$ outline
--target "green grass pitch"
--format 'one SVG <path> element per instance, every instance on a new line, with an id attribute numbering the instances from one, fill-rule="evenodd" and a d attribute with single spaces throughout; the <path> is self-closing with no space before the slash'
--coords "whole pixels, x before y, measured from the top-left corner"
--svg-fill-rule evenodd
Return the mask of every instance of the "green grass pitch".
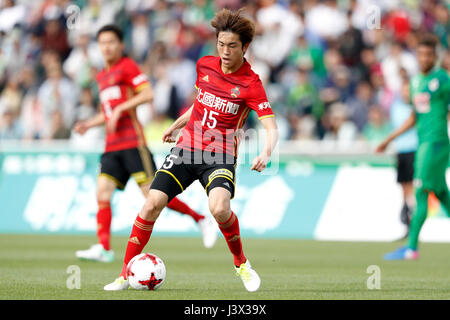
<path id="1" fill-rule="evenodd" d="M 382 255 L 398 247 L 400 243 L 377 243 L 331 242 L 298 240 L 244 239 L 244 251 L 262 278 L 260 290 L 254 293 L 246 292 L 239 278 L 235 275 L 230 254 L 224 240 L 220 237 L 214 249 L 204 249 L 200 238 L 163 237 L 154 235 L 144 251 L 155 253 L 164 260 L 167 271 L 166 281 L 158 291 L 141 291 L 129 290 L 118 292 L 104 292 L 102 286 L 114 280 L 120 271 L 127 237 L 113 237 L 112 248 L 116 253 L 116 262 L 109 264 L 78 261 L 73 254 L 77 250 L 86 248 L 95 240 L 95 236 L 41 235 L 21 235 L 1 234 L 0 239 L 0 299 L 114 299 L 215 300 L 252 300 L 267 299 L 271 300 L 346 299 L 450 299 L 450 252 L 448 244 L 426 243 L 421 245 L 421 258 L 417 261 L 383 261 Z M 66 283 L 70 275 L 66 269 L 72 265 L 77 265 L 81 271 L 81 289 L 68 289 Z M 367 269 L 371 264 L 380 267 L 380 289 L 369 290 L 366 285 L 371 274 L 367 273 Z"/>

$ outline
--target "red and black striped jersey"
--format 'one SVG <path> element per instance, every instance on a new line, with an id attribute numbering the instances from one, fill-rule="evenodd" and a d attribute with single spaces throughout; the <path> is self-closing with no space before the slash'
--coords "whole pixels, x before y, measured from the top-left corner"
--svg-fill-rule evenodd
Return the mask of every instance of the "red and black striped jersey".
<path id="1" fill-rule="evenodd" d="M 122 57 L 119 61 L 108 69 L 104 69 L 97 74 L 96 78 L 99 88 L 100 101 L 106 122 L 111 115 L 112 110 L 120 104 L 129 99 L 138 92 L 149 85 L 148 77 L 141 72 L 137 64 L 131 59 L 127 57 Z M 135 109 L 123 113 L 118 121 L 116 130 L 115 132 L 106 134 L 106 141 L 105 152 L 109 152 L 133 148 L 145 145 L 145 139 L 142 127 L 137 118 L 136 110 Z"/>
<path id="2" fill-rule="evenodd" d="M 221 68 L 221 57 L 205 56 L 197 61 L 197 74 L 196 87 L 198 91 L 190 119 L 183 130 L 181 136 L 178 141 L 177 146 L 191 151 L 202 150 L 219 153 L 226 153 L 236 157 L 240 138 L 238 132 L 243 126 L 247 119 L 251 110 L 255 111 L 260 119 L 274 116 L 261 81 L 258 75 L 253 72 L 249 63 L 244 59 L 243 65 L 235 72 L 228 74 L 224 74 Z"/>

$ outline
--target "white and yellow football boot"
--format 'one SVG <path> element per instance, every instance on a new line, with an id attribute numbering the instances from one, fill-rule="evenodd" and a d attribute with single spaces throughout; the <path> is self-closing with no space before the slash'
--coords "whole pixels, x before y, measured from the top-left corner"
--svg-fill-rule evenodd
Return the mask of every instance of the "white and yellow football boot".
<path id="1" fill-rule="evenodd" d="M 247 261 L 239 266 L 240 267 L 235 267 L 236 272 L 238 277 L 239 275 L 241 279 L 242 280 L 245 287 L 249 292 L 253 292 L 258 290 L 261 282 L 260 278 L 256 272 L 252 267 L 248 259 L 247 260 Z"/>

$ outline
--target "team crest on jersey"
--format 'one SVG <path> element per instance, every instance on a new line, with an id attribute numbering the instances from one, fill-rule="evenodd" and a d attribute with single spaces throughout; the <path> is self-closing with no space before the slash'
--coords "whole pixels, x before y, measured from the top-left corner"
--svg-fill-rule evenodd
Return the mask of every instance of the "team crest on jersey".
<path id="1" fill-rule="evenodd" d="M 235 98 L 237 98 L 239 96 L 240 92 L 239 88 L 237 85 L 236 87 L 231 89 L 231 96 Z"/>
<path id="2" fill-rule="evenodd" d="M 437 78 L 433 78 L 435 79 L 432 79 L 429 83 L 428 87 L 430 91 L 434 92 L 435 91 L 439 88 L 439 82 Z"/>

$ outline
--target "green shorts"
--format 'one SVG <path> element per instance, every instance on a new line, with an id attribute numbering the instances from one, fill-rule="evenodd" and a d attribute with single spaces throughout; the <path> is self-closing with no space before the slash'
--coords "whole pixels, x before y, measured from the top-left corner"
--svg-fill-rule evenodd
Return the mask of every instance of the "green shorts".
<path id="1" fill-rule="evenodd" d="M 448 166 L 450 149 L 449 141 L 437 141 L 435 142 L 423 142 L 419 144 L 415 157 L 414 170 L 414 187 L 436 192 L 440 192 L 447 189 L 446 178 L 446 170 Z"/>

